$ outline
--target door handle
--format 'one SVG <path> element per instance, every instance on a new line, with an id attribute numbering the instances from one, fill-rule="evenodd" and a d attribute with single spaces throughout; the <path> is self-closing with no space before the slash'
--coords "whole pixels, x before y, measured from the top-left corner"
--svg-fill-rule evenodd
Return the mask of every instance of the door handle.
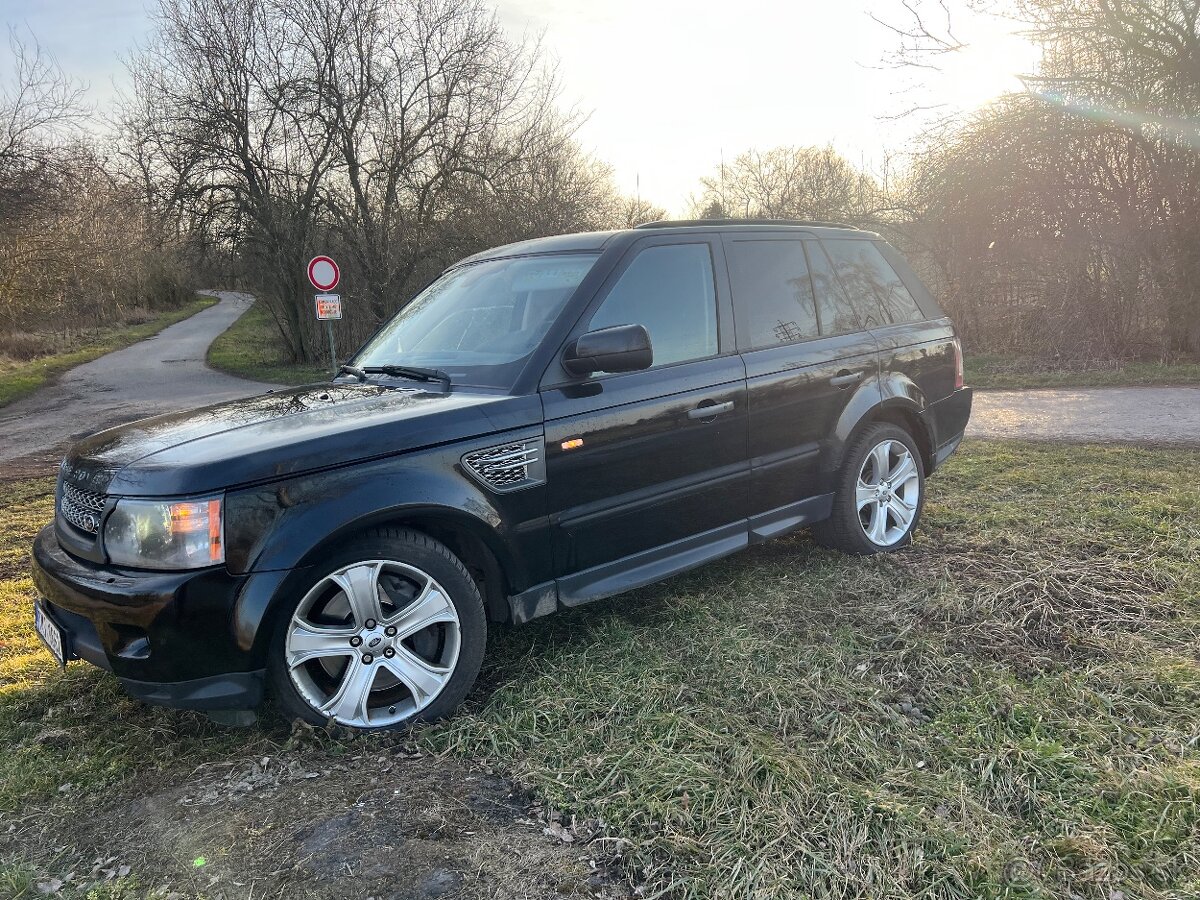
<path id="1" fill-rule="evenodd" d="M 728 413 L 733 411 L 734 405 L 733 401 L 725 401 L 727 402 L 717 404 L 713 403 L 702 404 L 688 411 L 687 415 L 689 419 L 698 420 L 711 420 L 722 414 Z"/>
<path id="2" fill-rule="evenodd" d="M 856 372 L 850 372 L 847 370 L 840 370 L 837 375 L 829 379 L 830 384 L 839 388 L 845 388 L 862 380 L 864 376 L 864 372 L 860 371 Z"/>

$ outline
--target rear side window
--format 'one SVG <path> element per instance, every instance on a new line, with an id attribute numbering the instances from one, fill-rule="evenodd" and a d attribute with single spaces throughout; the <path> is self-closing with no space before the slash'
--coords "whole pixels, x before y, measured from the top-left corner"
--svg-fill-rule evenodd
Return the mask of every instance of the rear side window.
<path id="1" fill-rule="evenodd" d="M 902 281 L 883 256 L 873 242 L 864 240 L 830 240 L 822 242 L 832 261 L 840 281 L 854 305 L 867 311 L 866 325 L 873 326 L 922 321 L 925 317 L 917 303 Z"/>
<path id="2" fill-rule="evenodd" d="M 858 309 L 850 300 L 839 281 L 827 256 L 816 242 L 808 242 L 807 246 L 811 277 L 815 292 L 822 335 L 830 336 L 861 331 L 871 309 Z"/>
<path id="3" fill-rule="evenodd" d="M 653 365 L 657 366 L 715 356 L 718 352 L 718 336 L 715 286 L 711 254 L 708 243 L 652 246 L 641 250 L 619 278 L 592 317 L 589 330 L 621 325 L 640 324 L 649 332 L 653 348 Z"/>
<path id="4" fill-rule="evenodd" d="M 738 303 L 739 344 L 745 349 L 759 349 L 818 337 L 819 329 L 814 295 L 802 242 L 793 240 L 763 240 L 759 241 L 733 241 L 728 245 L 730 273 L 735 297 Z"/>

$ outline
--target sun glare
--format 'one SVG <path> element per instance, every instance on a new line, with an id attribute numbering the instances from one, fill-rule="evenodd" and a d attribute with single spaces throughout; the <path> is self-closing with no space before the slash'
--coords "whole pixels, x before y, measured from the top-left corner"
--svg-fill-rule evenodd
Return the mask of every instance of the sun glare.
<path id="1" fill-rule="evenodd" d="M 1020 76 L 1032 72 L 1037 61 L 1038 49 L 1008 22 L 992 17 L 981 17 L 972 23 L 971 34 L 963 39 L 967 46 L 941 60 L 941 71 L 929 88 L 937 97 L 937 102 L 958 111 L 969 111 L 984 105 L 1007 92 L 1020 91 L 1023 87 Z"/>

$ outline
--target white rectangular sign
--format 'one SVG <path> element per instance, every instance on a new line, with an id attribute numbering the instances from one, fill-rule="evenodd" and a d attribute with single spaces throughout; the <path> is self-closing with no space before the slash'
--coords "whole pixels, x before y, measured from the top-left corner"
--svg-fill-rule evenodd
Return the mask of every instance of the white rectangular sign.
<path id="1" fill-rule="evenodd" d="M 316 313 L 319 320 L 340 320 L 342 317 L 342 307 L 340 295 L 336 294 L 323 294 L 315 296 Z"/>

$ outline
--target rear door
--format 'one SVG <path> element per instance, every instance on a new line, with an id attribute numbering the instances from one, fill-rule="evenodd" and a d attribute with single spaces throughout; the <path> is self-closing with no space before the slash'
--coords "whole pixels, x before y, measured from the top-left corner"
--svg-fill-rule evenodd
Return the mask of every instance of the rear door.
<path id="1" fill-rule="evenodd" d="M 632 244 L 571 335 L 614 325 L 639 324 L 648 328 L 655 359 L 650 370 L 570 379 L 555 365 L 543 386 L 551 526 L 560 597 L 567 604 L 581 602 L 649 580 L 652 568 L 691 553 L 699 560 L 744 546 L 748 471 L 745 369 L 734 345 L 731 308 L 718 238 L 695 234 L 649 237 Z"/>
<path id="2" fill-rule="evenodd" d="M 873 383 L 878 371 L 877 344 L 842 291 L 818 242 L 799 233 L 757 233 L 725 235 L 724 241 L 735 305 L 737 340 L 747 371 L 747 400 L 749 407 L 749 450 L 752 472 L 752 525 L 757 535 L 766 536 L 823 515 L 828 504 L 830 440 L 851 396 L 863 385 Z"/>

